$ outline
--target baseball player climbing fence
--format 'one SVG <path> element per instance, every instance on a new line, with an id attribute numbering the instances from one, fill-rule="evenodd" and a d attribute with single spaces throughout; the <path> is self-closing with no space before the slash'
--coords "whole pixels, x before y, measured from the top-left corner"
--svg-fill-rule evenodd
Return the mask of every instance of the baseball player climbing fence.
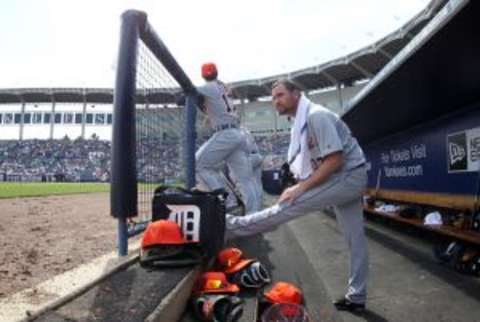
<path id="1" fill-rule="evenodd" d="M 118 246 L 120 255 L 127 255 L 128 237 L 143 230 L 151 217 L 152 198 L 155 187 L 161 184 L 178 184 L 190 189 L 195 183 L 195 126 L 203 121 L 196 117 L 196 109 L 193 98 L 196 94 L 195 87 L 150 25 L 144 12 L 130 10 L 122 15 L 121 35 L 117 67 L 114 100 L 114 113 L 112 143 L 111 189 L 111 215 L 118 219 Z M 179 95 L 186 95 L 185 105 L 180 107 L 176 104 Z"/>

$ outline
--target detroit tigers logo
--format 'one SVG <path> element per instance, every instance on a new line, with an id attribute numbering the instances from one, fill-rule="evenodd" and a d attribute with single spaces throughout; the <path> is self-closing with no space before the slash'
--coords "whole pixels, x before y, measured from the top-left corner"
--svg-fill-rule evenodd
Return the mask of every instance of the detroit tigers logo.
<path id="1" fill-rule="evenodd" d="M 195 205 L 166 205 L 170 212 L 168 219 L 176 222 L 181 228 L 185 238 L 189 241 L 200 242 L 200 223 L 201 213 L 199 208 Z"/>

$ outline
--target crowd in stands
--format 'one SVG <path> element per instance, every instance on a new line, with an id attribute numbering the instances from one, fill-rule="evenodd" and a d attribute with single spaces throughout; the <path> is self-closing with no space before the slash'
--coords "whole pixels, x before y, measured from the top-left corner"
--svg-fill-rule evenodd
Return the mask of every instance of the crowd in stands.
<path id="1" fill-rule="evenodd" d="M 281 134 L 283 135 L 255 137 L 256 142 L 259 148 L 260 152 L 264 158 L 263 168 L 266 169 L 279 168 L 286 160 L 287 153 L 290 139 L 290 134 Z"/>
<path id="2" fill-rule="evenodd" d="M 169 181 L 174 182 L 183 177 L 183 163 L 184 161 L 181 156 L 182 143 L 176 139 L 172 139 L 168 138 L 164 140 L 156 138 L 142 138 L 137 143 L 137 177 L 140 182 L 162 182 L 169 183 Z"/>
<path id="3" fill-rule="evenodd" d="M 0 141 L 0 181 L 66 181 L 71 182 L 92 181 L 108 182 L 110 178 L 111 152 L 111 142 L 97 139 L 81 139 L 71 140 L 67 138 L 59 140 L 8 140 Z M 139 138 L 137 145 L 137 176 L 140 182 L 161 182 L 178 181 L 183 175 L 183 159 L 181 155 L 182 144 L 179 139 L 169 138 L 147 138 Z M 282 136 L 256 137 L 256 141 L 261 154 L 265 157 L 264 168 L 270 168 L 279 167 L 285 160 L 290 135 L 280 135 Z M 203 142 L 204 138 L 197 141 L 197 147 Z"/>
<path id="4" fill-rule="evenodd" d="M 96 140 L 87 140 L 79 139 L 72 141 L 67 138 L 60 140 L 12 140 L 0 141 L 0 181 L 3 173 L 3 181 L 105 181 L 109 181 L 110 159 L 110 143 L 106 141 Z"/>

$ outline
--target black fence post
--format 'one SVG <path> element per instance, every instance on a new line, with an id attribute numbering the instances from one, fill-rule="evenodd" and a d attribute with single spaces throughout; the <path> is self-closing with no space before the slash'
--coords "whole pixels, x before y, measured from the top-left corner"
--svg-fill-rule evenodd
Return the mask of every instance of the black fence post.
<path id="1" fill-rule="evenodd" d="M 136 164 L 136 137 L 135 114 L 136 79 L 137 53 L 141 22 L 146 20 L 145 15 L 137 11 L 127 11 L 122 16 L 121 36 L 120 40 L 114 99 L 112 147 L 111 182 L 111 215 L 119 220 L 118 231 L 118 250 L 120 256 L 126 256 L 128 248 L 128 242 L 126 218 L 137 215 L 137 187 Z"/>
<path id="2" fill-rule="evenodd" d="M 186 99 L 185 108 L 185 130 L 186 134 L 185 145 L 185 168 L 186 188 L 189 189 L 193 188 L 195 185 L 195 151 L 196 131 L 195 127 L 196 115 L 196 102 L 193 95 L 187 95 Z"/>

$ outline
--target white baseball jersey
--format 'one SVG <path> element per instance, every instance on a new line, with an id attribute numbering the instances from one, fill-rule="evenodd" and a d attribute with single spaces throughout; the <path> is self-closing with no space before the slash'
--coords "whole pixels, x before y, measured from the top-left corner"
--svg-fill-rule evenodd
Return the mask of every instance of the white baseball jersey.
<path id="1" fill-rule="evenodd" d="M 204 103 L 205 111 L 213 128 L 217 128 L 219 126 L 227 124 L 232 124 L 239 125 L 239 119 L 236 108 L 233 103 L 233 102 L 229 96 L 229 90 L 225 84 L 218 80 L 211 81 L 207 81 L 202 87 L 197 88 L 198 92 L 204 96 Z"/>
<path id="2" fill-rule="evenodd" d="M 318 104 L 315 108 L 311 108 L 307 120 L 307 140 L 311 158 L 311 163 L 314 170 L 318 168 L 325 156 L 334 152 L 343 151 L 344 163 L 343 170 L 347 170 L 352 169 L 366 162 L 363 152 L 356 139 L 353 137 L 349 128 L 338 115 Z"/>

